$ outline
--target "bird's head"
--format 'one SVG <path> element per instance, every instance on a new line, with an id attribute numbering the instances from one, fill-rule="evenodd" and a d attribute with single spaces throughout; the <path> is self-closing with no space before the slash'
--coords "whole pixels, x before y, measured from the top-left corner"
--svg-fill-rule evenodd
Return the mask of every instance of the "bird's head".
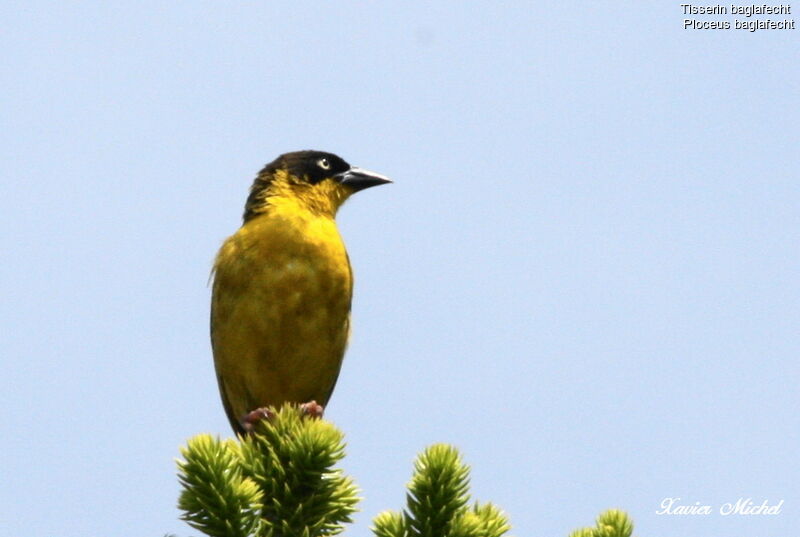
<path id="1" fill-rule="evenodd" d="M 259 214 L 269 211 L 270 207 L 289 204 L 298 206 L 316 213 L 333 217 L 338 209 L 351 194 L 369 187 L 388 183 L 392 181 L 380 174 L 352 166 L 335 154 L 319 151 L 307 150 L 283 154 L 262 169 L 254 181 L 245 207 L 244 220 L 246 222 Z"/>

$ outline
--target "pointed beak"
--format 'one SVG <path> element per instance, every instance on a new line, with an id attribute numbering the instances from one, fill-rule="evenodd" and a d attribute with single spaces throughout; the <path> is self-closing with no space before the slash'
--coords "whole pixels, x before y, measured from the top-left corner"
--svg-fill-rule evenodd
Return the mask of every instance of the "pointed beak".
<path id="1" fill-rule="evenodd" d="M 388 177 L 374 172 L 356 167 L 352 167 L 346 171 L 333 176 L 333 179 L 341 184 L 349 186 L 356 192 L 370 187 L 389 183 L 393 183 Z"/>

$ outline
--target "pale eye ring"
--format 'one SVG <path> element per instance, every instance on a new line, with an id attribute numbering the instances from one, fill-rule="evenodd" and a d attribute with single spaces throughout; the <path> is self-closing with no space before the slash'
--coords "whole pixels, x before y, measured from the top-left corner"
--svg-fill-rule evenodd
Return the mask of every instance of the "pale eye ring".
<path id="1" fill-rule="evenodd" d="M 330 161 L 326 158 L 322 158 L 317 161 L 317 165 L 324 170 L 329 170 L 331 167 Z"/>

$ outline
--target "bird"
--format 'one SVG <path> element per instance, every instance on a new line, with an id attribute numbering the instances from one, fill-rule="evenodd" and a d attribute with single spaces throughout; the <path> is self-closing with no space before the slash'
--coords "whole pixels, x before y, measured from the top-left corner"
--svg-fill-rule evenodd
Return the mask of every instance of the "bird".
<path id="1" fill-rule="evenodd" d="M 226 414 L 235 433 L 245 434 L 251 431 L 255 422 L 269 416 L 268 408 L 288 403 L 308 406 L 312 414 L 320 415 L 330 399 L 339 375 L 350 331 L 350 317 L 353 288 L 353 275 L 348 254 L 335 222 L 337 210 L 353 194 L 367 188 L 393 182 L 387 176 L 350 165 L 334 153 L 312 150 L 284 153 L 261 169 L 250 187 L 240 228 L 224 241 L 214 261 L 210 323 L 211 345 L 220 394 Z"/>

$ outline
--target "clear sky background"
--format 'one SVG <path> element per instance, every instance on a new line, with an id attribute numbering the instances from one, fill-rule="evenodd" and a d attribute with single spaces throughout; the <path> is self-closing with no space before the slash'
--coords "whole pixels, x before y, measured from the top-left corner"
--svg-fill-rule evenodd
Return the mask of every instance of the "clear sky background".
<path id="1" fill-rule="evenodd" d="M 389 175 L 397 182 L 355 195 L 338 215 L 356 275 L 353 338 L 327 416 L 347 433 L 348 453 L 344 466 L 363 490 L 362 510 L 348 535 L 368 536 L 370 520 L 381 510 L 401 507 L 414 456 L 432 442 L 454 443 L 471 465 L 474 497 L 497 503 L 510 514 L 515 536 L 565 536 L 609 507 L 625 508 L 634 518 L 639 536 L 766 537 L 791 535 L 800 523 L 798 365 L 800 350 L 800 31 L 684 31 L 680 2 L 524 2 L 513 4 L 449 2 L 411 2 L 6 2 L 1 5 L 0 232 L 2 445 L 0 464 L 0 536 L 197 536 L 178 516 L 174 458 L 187 438 L 201 432 L 231 435 L 218 396 L 208 339 L 209 269 L 220 242 L 238 227 L 248 187 L 259 168 L 282 152 L 310 148 L 336 152 L 352 163 Z M 785 502 L 780 516 L 679 517 L 655 514 L 667 496 L 717 507 L 740 498 Z"/>

